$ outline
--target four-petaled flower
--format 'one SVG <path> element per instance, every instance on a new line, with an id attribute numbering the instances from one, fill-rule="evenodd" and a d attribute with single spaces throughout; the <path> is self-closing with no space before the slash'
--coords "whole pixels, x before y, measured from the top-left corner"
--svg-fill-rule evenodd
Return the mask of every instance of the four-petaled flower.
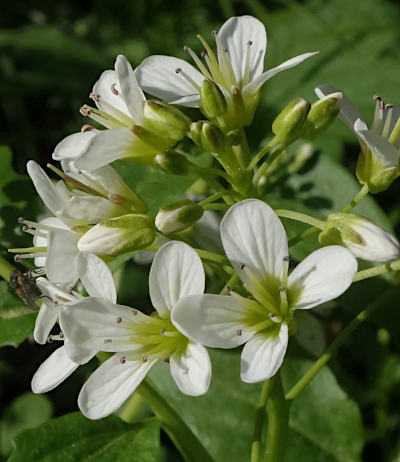
<path id="1" fill-rule="evenodd" d="M 61 310 L 60 321 L 62 330 L 65 336 L 67 352 L 75 362 L 84 363 L 88 358 L 80 352 L 86 350 L 112 352 L 116 353 L 96 370 L 82 388 L 78 400 L 79 407 L 85 416 L 94 419 L 99 419 L 117 410 L 142 381 L 151 367 L 160 359 L 169 360 L 171 374 L 181 391 L 192 396 L 202 395 L 208 390 L 211 374 L 211 365 L 207 351 L 201 344 L 191 341 L 171 323 L 171 316 L 178 302 L 187 296 L 204 293 L 205 276 L 201 261 L 194 250 L 184 243 L 172 241 L 163 246 L 154 257 L 149 279 L 150 297 L 156 312 L 151 317 L 134 309 L 97 298 L 87 298 Z"/>
<path id="2" fill-rule="evenodd" d="M 231 291 L 229 296 L 206 294 L 187 297 L 179 302 L 172 313 L 172 322 L 188 337 L 210 347 L 233 348 L 245 343 L 241 358 L 241 376 L 243 381 L 252 383 L 266 380 L 275 374 L 281 365 L 287 348 L 289 334 L 295 330 L 293 315 L 295 310 L 311 308 L 341 295 L 350 285 L 357 268 L 357 260 L 346 248 L 339 246 L 329 246 L 315 251 L 302 261 L 292 272 L 288 274 L 289 262 L 287 237 L 281 222 L 272 209 L 261 200 L 249 199 L 238 203 L 230 208 L 221 222 L 221 235 L 224 248 L 228 257 L 248 291 L 253 295 L 254 299 L 245 298 Z"/>
<path id="3" fill-rule="evenodd" d="M 229 128 L 247 125 L 251 122 L 259 97 L 261 85 L 278 73 L 297 65 L 316 53 L 306 53 L 287 60 L 278 66 L 263 72 L 267 40 L 265 28 L 261 22 L 252 16 L 243 16 L 229 18 L 218 32 L 213 32 L 217 48 L 217 57 L 202 36 L 198 36 L 205 48 L 203 53 L 204 63 L 190 48 L 185 47 L 199 70 L 184 60 L 169 56 L 156 55 L 146 58 L 135 70 L 138 82 L 145 91 L 162 99 L 168 103 L 194 107 L 201 107 L 200 92 L 204 79 L 211 80 L 218 84 L 228 102 L 228 112 L 224 116 L 225 122 Z"/>

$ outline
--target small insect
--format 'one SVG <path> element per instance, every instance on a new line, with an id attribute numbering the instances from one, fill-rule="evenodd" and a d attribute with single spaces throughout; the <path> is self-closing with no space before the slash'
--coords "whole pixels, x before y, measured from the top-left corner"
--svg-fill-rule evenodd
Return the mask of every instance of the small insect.
<path id="1" fill-rule="evenodd" d="M 42 295 L 42 294 L 36 283 L 35 277 L 29 272 L 23 273 L 17 270 L 12 270 L 10 277 L 10 286 L 14 291 L 17 296 L 27 305 L 31 308 L 37 310 L 37 307 L 35 303 Z"/>

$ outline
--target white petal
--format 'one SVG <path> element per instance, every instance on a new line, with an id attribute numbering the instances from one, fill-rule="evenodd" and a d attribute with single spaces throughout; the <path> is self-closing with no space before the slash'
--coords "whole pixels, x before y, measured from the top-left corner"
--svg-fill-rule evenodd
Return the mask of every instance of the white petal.
<path id="1" fill-rule="evenodd" d="M 53 183 L 42 168 L 35 162 L 31 160 L 27 164 L 27 169 L 28 173 L 31 178 L 37 192 L 48 209 L 56 216 L 64 206 L 64 202 L 58 193 Z"/>
<path id="2" fill-rule="evenodd" d="M 251 383 L 255 383 L 267 380 L 276 374 L 282 363 L 288 344 L 288 327 L 285 322 L 275 328 L 275 332 L 267 331 L 260 332 L 253 336 L 246 344 L 243 349 L 241 357 L 241 377 L 244 382 Z M 277 328 L 280 331 L 276 332 Z"/>
<path id="3" fill-rule="evenodd" d="M 76 256 L 78 255 L 77 243 L 80 237 L 69 231 L 63 230 L 53 230 L 48 232 L 48 245 L 46 261 L 46 274 L 50 281 L 55 283 L 66 284 L 71 283 L 73 286 L 77 278 Z"/>
<path id="4" fill-rule="evenodd" d="M 354 216 L 354 221 L 348 221 L 353 230 L 360 235 L 362 242 L 360 243 L 354 243 L 346 240 L 346 246 L 356 257 L 371 261 L 380 262 L 389 262 L 400 258 L 400 244 L 395 236 L 376 225 L 371 221 L 363 217 L 358 217 Z"/>
<path id="5" fill-rule="evenodd" d="M 399 163 L 399 157 L 398 153 L 397 148 L 393 145 L 385 138 L 372 130 L 365 129 L 362 120 L 357 119 L 354 125 L 354 130 L 357 136 L 365 143 L 375 156 L 379 158 L 384 168 L 396 168 Z"/>
<path id="6" fill-rule="evenodd" d="M 92 254 L 83 253 L 79 254 L 77 264 L 79 277 L 89 296 L 102 298 L 112 303 L 116 303 L 116 290 L 112 274 L 106 263 L 100 258 Z"/>
<path id="7" fill-rule="evenodd" d="M 120 113 L 122 113 L 130 118 L 131 115 L 125 102 L 121 94 L 121 89 L 118 77 L 117 72 L 113 70 L 106 70 L 101 75 L 99 80 L 94 84 L 92 92 L 100 96 L 99 100 L 95 102 L 99 109 L 109 114 L 118 119 L 120 118 Z"/>
<path id="8" fill-rule="evenodd" d="M 47 279 L 43 277 L 36 278 L 36 283 L 43 295 L 46 295 L 47 298 L 54 300 L 59 300 L 63 304 L 76 301 L 78 299 L 73 295 L 67 291 L 64 285 L 57 285 L 51 282 Z"/>
<path id="9" fill-rule="evenodd" d="M 81 349 L 93 351 L 105 351 L 111 352 L 132 350 L 137 346 L 132 341 L 133 331 L 130 326 L 134 323 L 137 323 L 148 317 L 142 313 L 124 306 L 114 304 L 100 298 L 88 297 L 64 307 L 60 311 L 60 326 L 66 338 L 71 345 L 67 345 L 68 353 L 73 360 L 80 363 L 84 363 L 86 359 L 85 351 L 81 351 Z M 78 350 L 73 349 L 77 346 Z"/>
<path id="10" fill-rule="evenodd" d="M 350 251 L 343 247 L 334 245 L 325 247 L 313 252 L 298 265 L 289 276 L 288 280 L 289 294 L 293 287 L 301 290 L 300 296 L 293 307 L 293 309 L 308 309 L 335 298 L 345 292 L 352 282 L 353 277 L 357 270 L 357 260 Z"/>
<path id="11" fill-rule="evenodd" d="M 264 60 L 267 44 L 267 38 L 264 25 L 257 19 L 247 15 L 239 17 L 232 17 L 225 22 L 219 31 L 217 36 L 218 40 L 222 46 L 217 47 L 222 50 L 226 49 L 230 58 L 237 82 L 242 83 L 244 73 L 248 46 L 248 42 L 252 42 L 249 49 L 250 53 L 249 66 L 249 71 L 250 81 L 262 73 L 264 65 Z"/>
<path id="12" fill-rule="evenodd" d="M 339 116 L 353 132 L 354 130 L 354 124 L 357 119 L 361 119 L 362 121 L 362 116 L 354 104 L 343 94 L 343 102 L 341 107 Z M 328 95 L 339 91 L 334 87 L 330 85 L 320 85 L 315 88 L 315 92 L 320 99 L 321 99 Z"/>
<path id="13" fill-rule="evenodd" d="M 170 368 L 171 374 L 175 381 L 180 391 L 191 396 L 199 396 L 205 394 L 208 390 L 211 378 L 211 362 L 207 350 L 200 344 L 189 342 L 189 343 L 185 351 L 181 354 L 175 353 L 170 356 Z"/>
<path id="14" fill-rule="evenodd" d="M 116 205 L 107 199 L 102 197 L 85 195 L 77 195 L 72 197 L 65 203 L 65 207 L 60 211 L 59 215 L 72 220 L 83 222 L 89 224 L 95 224 L 107 218 L 118 216 L 124 213 L 124 209 Z"/>
<path id="15" fill-rule="evenodd" d="M 198 90 L 201 86 L 204 79 L 204 76 L 190 64 L 183 60 L 169 56 L 155 55 L 147 58 L 135 69 L 135 73 L 140 85 L 145 92 L 160 98 L 169 103 L 178 104 L 186 106 L 195 107 L 199 106 L 200 99 Z M 183 75 L 187 75 L 195 84 L 194 87 Z M 177 74 L 176 69 L 181 69 L 182 71 Z"/>
<path id="16" fill-rule="evenodd" d="M 246 311 L 246 307 L 236 297 L 208 294 L 203 295 L 194 295 L 183 298 L 173 309 L 171 315 L 171 319 L 176 328 L 186 336 L 206 346 L 221 348 L 234 348 L 246 342 L 254 333 L 246 330 L 246 325 L 243 321 Z"/>
<path id="17" fill-rule="evenodd" d="M 39 221 L 39 223 L 56 228 L 65 229 L 69 229 L 59 218 L 53 217 L 49 217 Z M 33 245 L 36 247 L 47 247 L 47 236 L 47 232 L 43 230 L 42 232 L 46 235 L 46 237 L 41 236 L 37 235 L 34 235 L 33 240 Z M 41 267 L 45 266 L 46 262 L 46 256 L 40 257 L 34 257 L 34 263 L 36 267 Z"/>
<path id="18" fill-rule="evenodd" d="M 122 355 L 116 354 L 106 361 L 94 372 L 83 386 L 78 398 L 78 404 L 81 411 L 88 419 L 99 419 L 107 416 L 116 411 L 133 392 L 144 378 L 149 370 L 156 361 L 126 361 L 122 360 Z"/>
<path id="19" fill-rule="evenodd" d="M 282 275 L 283 259 L 289 255 L 288 250 L 286 233 L 281 222 L 273 210 L 265 203 L 256 199 L 247 199 L 232 206 L 225 215 L 221 223 L 221 237 L 226 254 L 240 277 L 250 290 L 254 290 L 249 275 L 249 271 L 259 283 L 263 283 L 265 279 L 272 276 L 280 279 Z"/>
<path id="20" fill-rule="evenodd" d="M 36 372 L 32 379 L 31 385 L 33 393 L 45 393 L 55 388 L 67 378 L 78 368 L 79 364 L 72 361 L 68 356 L 64 347 L 62 346 L 53 352 L 41 365 Z"/>
<path id="21" fill-rule="evenodd" d="M 136 79 L 136 77 L 130 64 L 124 55 L 118 55 L 115 66 L 119 81 L 123 98 L 136 124 L 141 124 L 143 119 L 143 104 L 146 99 Z"/>
<path id="22" fill-rule="evenodd" d="M 33 335 L 36 342 L 40 344 L 45 344 L 50 333 L 53 327 L 57 321 L 59 313 L 59 307 L 55 305 L 53 301 L 48 299 L 44 298 L 36 319 L 35 324 Z"/>
<path id="23" fill-rule="evenodd" d="M 280 64 L 280 65 L 265 72 L 258 77 L 253 80 L 244 88 L 243 93 L 244 98 L 248 94 L 256 92 L 264 83 L 280 72 L 286 70 L 295 66 L 299 64 L 310 57 L 312 57 L 319 52 L 311 52 L 309 53 L 305 53 L 292 58 Z"/>
<path id="24" fill-rule="evenodd" d="M 203 267 L 200 259 L 196 252 L 189 246 L 183 242 L 172 241 L 163 245 L 154 256 L 153 263 L 150 271 L 149 280 L 149 288 L 151 300 L 154 307 L 162 317 L 169 317 L 169 311 L 176 305 L 178 301 L 188 295 L 203 294 L 205 285 L 205 276 Z"/>
<path id="25" fill-rule="evenodd" d="M 116 129 L 110 129 L 99 132 L 90 142 L 84 154 L 75 162 L 75 166 L 80 169 L 90 171 L 108 164 L 118 159 L 133 157 L 138 158 L 145 157 L 152 154 L 157 155 L 156 151 L 145 144 L 138 138 L 127 128 L 120 128 Z"/>
<path id="26" fill-rule="evenodd" d="M 61 142 L 57 144 L 54 151 L 52 155 L 53 159 L 61 161 L 69 159 L 75 159 L 81 155 L 85 151 L 90 140 L 97 134 L 93 131 L 87 131 L 85 132 L 81 132 L 75 133 L 66 137 Z"/>

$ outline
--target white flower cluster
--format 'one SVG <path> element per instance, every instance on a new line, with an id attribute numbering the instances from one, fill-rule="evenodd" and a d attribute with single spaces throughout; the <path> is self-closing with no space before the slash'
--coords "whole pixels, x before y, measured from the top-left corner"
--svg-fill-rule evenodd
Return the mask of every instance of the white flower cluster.
<path id="1" fill-rule="evenodd" d="M 274 375 L 282 364 L 290 336 L 296 333 L 295 310 L 307 310 L 340 296 L 351 284 L 357 269 L 356 257 L 376 261 L 390 261 L 399 257 L 399 244 L 396 238 L 365 218 L 345 213 L 331 214 L 321 227 L 320 242 L 325 246 L 311 253 L 291 271 L 287 236 L 280 219 L 271 207 L 257 197 L 258 176 L 243 165 L 246 156 L 240 154 L 241 130 L 252 122 L 263 84 L 279 72 L 297 65 L 316 53 L 306 53 L 293 58 L 270 70 L 262 71 L 267 41 L 264 25 L 252 16 L 230 18 L 214 35 L 217 49 L 216 55 L 201 36 L 205 51 L 200 58 L 191 49 L 186 48 L 198 69 L 183 60 L 167 56 L 150 56 L 134 70 L 124 56 L 118 56 L 114 70 L 106 70 L 96 82 L 90 95 L 95 107 L 84 105 L 80 112 L 104 128 L 86 125 L 81 132 L 70 135 L 58 144 L 52 158 L 61 162 L 61 169 L 49 166 L 61 179 L 56 183 L 32 160 L 26 166 L 37 191 L 52 215 L 38 222 L 21 219 L 25 231 L 34 235 L 34 247 L 19 252 L 17 259 L 30 256 L 46 275 L 37 279 L 43 300 L 36 322 L 34 338 L 41 345 L 49 339 L 59 341 L 63 344 L 41 365 L 32 380 L 33 392 L 42 393 L 55 388 L 80 365 L 88 362 L 100 352 L 112 354 L 91 376 L 83 386 L 78 399 L 79 408 L 88 418 L 99 419 L 117 410 L 134 391 L 154 364 L 161 359 L 169 362 L 171 374 L 181 392 L 194 396 L 207 393 L 211 378 L 211 363 L 205 347 L 234 348 L 244 344 L 241 357 L 241 376 L 243 381 L 253 383 L 266 380 Z M 191 169 L 189 161 L 179 153 L 169 151 L 186 136 L 209 151 L 225 170 L 216 171 L 227 180 L 232 182 L 232 190 L 216 192 L 219 199 L 229 195 L 227 210 L 220 224 L 220 234 L 225 254 L 248 294 L 244 296 L 227 287 L 227 295 L 205 294 L 205 272 L 197 251 L 172 235 L 190 226 L 203 216 L 203 207 L 185 199 L 161 209 L 155 218 L 147 214 L 147 206 L 131 187 L 126 184 L 109 164 L 119 158 L 154 165 L 170 168 L 175 161 Z M 333 87 L 321 86 L 316 91 L 321 100 L 313 105 L 298 99 L 283 111 L 272 126 L 279 143 L 272 144 L 274 157 L 299 136 L 310 139 L 329 124 L 339 112 L 360 140 L 363 156 L 357 177 L 373 192 L 380 191 L 399 174 L 398 155 L 400 128 L 398 108 L 383 108 L 379 99 L 374 129 L 369 130 L 345 97 Z M 155 254 L 149 276 L 150 298 L 155 311 L 150 316 L 135 308 L 119 305 L 112 275 L 105 261 L 129 251 L 148 248 L 158 236 L 167 241 Z M 199 108 L 209 120 L 193 122 L 173 104 Z M 84 297 L 73 288 L 79 279 L 88 295 Z M 144 91 L 162 100 L 145 99 Z M 57 323 L 61 330 L 57 335 L 50 334 Z"/>

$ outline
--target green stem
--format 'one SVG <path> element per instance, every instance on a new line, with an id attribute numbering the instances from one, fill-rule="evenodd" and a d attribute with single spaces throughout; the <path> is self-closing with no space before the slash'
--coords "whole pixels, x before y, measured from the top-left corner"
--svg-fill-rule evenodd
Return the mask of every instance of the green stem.
<path id="1" fill-rule="evenodd" d="M 173 408 L 155 388 L 149 379 L 145 379 L 137 389 L 138 392 L 153 410 L 156 415 L 161 421 L 162 427 L 174 443 L 186 462 L 214 462 L 213 459 L 197 437 L 190 429 Z"/>
<path id="2" fill-rule="evenodd" d="M 386 273 L 394 271 L 400 271 L 400 259 L 385 264 L 379 265 L 374 267 L 359 271 L 355 274 L 353 278 L 353 282 L 357 282 L 368 278 L 380 275 Z"/>
<path id="3" fill-rule="evenodd" d="M 257 186 L 262 176 L 266 173 L 268 169 L 276 158 L 283 152 L 285 147 L 279 144 L 274 146 L 265 162 L 261 165 L 255 174 L 253 179 L 253 183 L 256 187 Z"/>
<path id="4" fill-rule="evenodd" d="M 368 186 L 365 183 L 360 190 L 350 203 L 340 211 L 343 213 L 346 213 L 352 210 L 364 197 L 368 194 L 369 190 Z"/>
<path id="5" fill-rule="evenodd" d="M 324 222 L 320 220 L 305 214 L 293 211 L 281 209 L 279 209 L 275 210 L 275 212 L 279 217 L 283 217 L 309 224 L 315 227 L 320 229 L 324 229 Z"/>
<path id="6" fill-rule="evenodd" d="M 391 289 L 382 296 L 377 299 L 371 304 L 357 315 L 341 332 L 338 336 L 327 349 L 325 353 L 320 357 L 289 391 L 286 395 L 286 400 L 292 400 L 298 396 L 301 392 L 312 380 L 318 373 L 328 362 L 334 354 L 342 345 L 347 338 L 370 316 L 376 311 L 380 309 L 392 300 L 394 294 L 399 292 L 399 287 L 397 286 Z"/>
<path id="7" fill-rule="evenodd" d="M 219 176 L 225 179 L 225 180 L 229 181 L 229 177 L 228 176 L 224 171 L 214 168 L 200 167 L 194 164 L 192 164 L 189 169 L 201 176 L 211 175 L 214 176 Z"/>
<path id="8" fill-rule="evenodd" d="M 288 241 L 288 245 L 289 247 L 293 246 L 304 239 L 318 232 L 320 232 L 320 229 L 313 226 L 304 231 L 293 237 L 293 238 Z"/>
<path id="9" fill-rule="evenodd" d="M 123 420 L 127 422 L 133 422 L 140 412 L 144 405 L 144 401 L 142 397 L 139 393 L 133 393 L 124 406 L 122 410 L 119 414 L 119 417 Z"/>
<path id="10" fill-rule="evenodd" d="M 253 437 L 251 449 L 251 455 L 250 462 L 259 462 L 260 458 L 261 447 L 262 435 L 266 412 L 266 407 L 270 393 L 273 382 L 273 378 L 265 381 L 262 385 L 259 401 L 256 413 L 255 423 L 254 424 Z"/>
<path id="11" fill-rule="evenodd" d="M 264 462 L 283 462 L 287 443 L 287 439 L 290 403 L 285 398 L 280 373 L 278 372 L 275 377 L 270 396 L 267 405 L 268 422 L 267 427 L 266 452 L 265 453 Z"/>
<path id="12" fill-rule="evenodd" d="M 226 211 L 228 208 L 229 210 L 230 205 L 221 203 L 216 203 L 212 204 L 208 204 L 203 207 L 204 210 L 215 210 Z"/>
<path id="13" fill-rule="evenodd" d="M 218 199 L 223 198 L 221 197 L 225 194 L 222 191 L 221 192 L 217 192 L 211 195 L 205 199 L 199 202 L 198 205 L 203 206 L 208 204 Z"/>
<path id="14" fill-rule="evenodd" d="M 0 276 L 4 278 L 7 282 L 8 281 L 10 280 L 10 276 L 12 271 L 16 268 L 7 261 L 4 258 L 0 257 Z"/>
<path id="15" fill-rule="evenodd" d="M 269 143 L 261 149 L 250 162 L 247 166 L 246 169 L 248 171 L 252 171 L 256 166 L 261 159 L 271 150 L 273 144 Z"/>

